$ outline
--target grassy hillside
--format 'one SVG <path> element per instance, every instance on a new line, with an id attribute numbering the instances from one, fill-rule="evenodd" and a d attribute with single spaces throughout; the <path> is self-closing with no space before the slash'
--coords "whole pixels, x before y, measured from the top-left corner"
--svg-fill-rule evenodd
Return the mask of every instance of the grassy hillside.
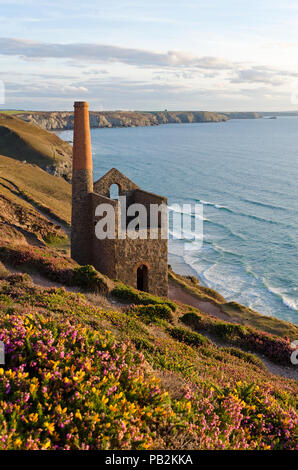
<path id="1" fill-rule="evenodd" d="M 0 154 L 22 161 L 26 161 L 37 165 L 53 174 L 70 178 L 71 164 L 71 147 L 68 143 L 64 142 L 55 135 L 32 124 L 26 122 L 12 115 L 0 113 Z"/>
<path id="2" fill-rule="evenodd" d="M 25 163 L 0 155 L 0 239 L 2 244 L 15 242 L 26 243 L 36 246 L 55 243 L 60 246 L 67 249 L 69 242 L 67 235 L 69 233 L 71 186 L 62 178 L 58 178 L 49 174 L 36 166 Z"/>
<path id="3" fill-rule="evenodd" d="M 6 366 L 0 370 L 0 448 L 7 449 L 293 449 L 295 445 L 295 429 L 297 422 L 295 407 L 296 383 L 290 380 L 271 375 L 257 358 L 236 348 L 218 347 L 206 337 L 191 331 L 181 325 L 182 311 L 174 311 L 162 304 L 126 307 L 121 309 L 96 307 L 85 295 L 72 293 L 56 288 L 45 289 L 34 286 L 27 276 L 1 274 L 4 278 L 0 282 L 0 338 L 6 345 Z M 172 310 L 172 317 L 165 318 L 166 309 Z"/>
<path id="4" fill-rule="evenodd" d="M 71 185 L 62 178 L 55 177 L 49 174 L 38 167 L 27 163 L 22 163 L 17 160 L 0 155 L 0 175 L 1 193 L 5 187 L 11 194 L 15 194 L 19 199 L 19 203 L 22 198 L 30 202 L 35 206 L 51 214 L 59 220 L 60 219 L 65 223 L 70 224 L 71 205 Z"/>

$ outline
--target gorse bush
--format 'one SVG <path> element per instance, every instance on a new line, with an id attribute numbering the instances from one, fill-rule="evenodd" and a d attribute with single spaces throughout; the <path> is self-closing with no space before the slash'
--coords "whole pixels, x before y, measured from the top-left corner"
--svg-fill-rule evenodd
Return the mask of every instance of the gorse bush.
<path id="1" fill-rule="evenodd" d="M 211 330 L 217 335 L 223 339 L 227 341 L 233 342 L 237 342 L 239 338 L 239 340 L 240 340 L 246 336 L 248 332 L 247 328 L 241 325 L 229 323 L 221 322 L 216 322 L 211 326 Z"/>
<path id="2" fill-rule="evenodd" d="M 134 448 L 145 449 L 151 446 L 154 423 L 170 416 L 167 394 L 158 387 L 155 379 L 146 382 L 142 373 L 142 356 L 132 352 L 128 344 L 117 344 L 108 331 L 104 336 L 82 327 L 74 327 L 68 322 L 56 322 L 43 318 L 12 316 L 2 321 L 0 337 L 5 344 L 7 361 L 6 370 L 0 368 L 0 398 L 1 402 L 0 419 L 0 449 L 83 449 Z"/>
<path id="3" fill-rule="evenodd" d="M 181 342 L 168 335 L 169 326 L 151 325 L 142 322 L 143 317 L 121 311 L 103 310 L 90 305 L 84 295 L 68 292 L 61 288 L 42 289 L 35 286 L 24 276 L 11 276 L 0 282 L 0 340 L 5 343 L 6 363 L 0 370 L 0 448 L 7 449 L 260 449 L 294 449 L 297 420 L 295 409 L 295 389 L 291 381 L 270 376 L 261 370 L 257 373 L 255 368 L 208 342 L 201 347 L 194 347 L 186 342 L 196 343 L 200 335 L 190 336 L 180 329 L 172 328 L 178 338 L 187 340 Z M 167 389 L 151 374 L 152 369 L 158 374 Z M 110 326 L 117 338 L 109 330 Z"/>
<path id="4" fill-rule="evenodd" d="M 267 398 L 257 387 L 239 382 L 233 389 L 210 389 L 204 398 L 186 388 L 179 399 L 172 399 L 161 387 L 154 377 L 144 377 L 144 357 L 134 351 L 129 343 L 117 343 L 110 332 L 103 334 L 78 325 L 74 326 L 68 321 L 57 321 L 38 315 L 11 315 L 1 319 L 0 340 L 4 342 L 7 362 L 5 368 L 0 368 L 0 449 L 147 449 L 153 447 L 155 438 L 162 439 L 165 445 L 172 449 L 180 438 L 192 439 L 193 446 L 200 449 L 223 448 L 243 449 L 250 448 L 270 449 L 293 448 L 294 440 L 295 415 L 293 411 L 284 412 L 273 398 Z"/>
<path id="5" fill-rule="evenodd" d="M 117 283 L 119 284 L 113 289 L 112 294 L 117 298 L 123 301 L 127 301 L 136 304 L 140 304 L 144 305 L 151 304 L 158 304 L 165 305 L 169 306 L 172 311 L 176 311 L 176 304 L 167 299 L 152 295 L 148 293 L 139 291 L 129 286 L 127 286 L 121 283 Z"/>
<path id="6" fill-rule="evenodd" d="M 52 233 L 49 233 L 43 237 L 43 239 L 47 244 L 52 245 L 59 245 L 62 243 L 66 243 L 68 239 L 69 238 L 65 237 L 58 236 Z"/>

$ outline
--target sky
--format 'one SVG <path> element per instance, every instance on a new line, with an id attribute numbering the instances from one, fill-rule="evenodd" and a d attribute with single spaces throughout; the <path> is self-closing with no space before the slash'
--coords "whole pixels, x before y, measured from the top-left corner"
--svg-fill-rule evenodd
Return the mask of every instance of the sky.
<path id="1" fill-rule="evenodd" d="M 292 0 L 174 0 L 50 0 L 0 0 L 0 108 L 36 110 L 71 110 L 75 100 L 88 101 L 92 110 L 164 110 L 259 111 L 298 110 L 298 0 Z"/>

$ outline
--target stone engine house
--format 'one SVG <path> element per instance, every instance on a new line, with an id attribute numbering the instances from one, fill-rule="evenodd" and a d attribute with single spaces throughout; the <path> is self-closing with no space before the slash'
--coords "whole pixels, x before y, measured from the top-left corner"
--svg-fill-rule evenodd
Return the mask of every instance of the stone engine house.
<path id="1" fill-rule="evenodd" d="M 162 296 L 168 296 L 168 261 L 167 257 L 168 249 L 167 237 L 161 235 L 165 233 L 167 221 L 160 215 L 153 222 L 150 210 L 152 204 L 156 205 L 167 204 L 167 198 L 143 190 L 114 167 L 97 181 L 93 183 L 93 173 L 88 106 L 88 102 L 74 102 L 74 132 L 73 155 L 72 198 L 71 257 L 81 265 L 92 264 L 97 270 L 113 279 L 118 279 L 140 290 Z M 121 214 L 119 202 L 120 196 L 125 196 L 127 208 L 133 204 L 142 204 L 147 210 L 147 225 L 144 229 L 147 233 L 147 238 L 122 238 L 118 229 L 118 222 L 121 217 L 121 223 L 128 230 L 131 217 Z M 116 215 L 115 220 L 114 236 L 101 239 L 97 238 L 95 231 L 96 225 L 101 217 L 95 215 L 97 207 L 103 203 L 113 207 Z M 149 228 L 155 230 L 154 238 L 149 236 Z M 113 191 L 116 187 L 118 194 L 115 199 Z"/>

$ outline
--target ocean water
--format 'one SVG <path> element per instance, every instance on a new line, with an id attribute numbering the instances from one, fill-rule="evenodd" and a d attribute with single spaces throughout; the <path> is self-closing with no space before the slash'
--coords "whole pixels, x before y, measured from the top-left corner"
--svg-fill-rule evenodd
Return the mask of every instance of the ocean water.
<path id="1" fill-rule="evenodd" d="M 169 239 L 169 262 L 183 273 L 196 273 L 204 284 L 217 290 L 229 300 L 235 300 L 262 313 L 297 323 L 298 313 L 298 117 L 283 117 L 275 120 L 268 119 L 250 120 L 233 120 L 221 123 L 187 124 L 170 124 L 153 127 L 95 129 L 91 130 L 94 165 L 94 178 L 97 179 L 112 167 L 116 167 L 144 189 L 167 196 L 171 215 L 173 204 L 203 204 L 203 246 L 197 241 Z M 72 131 L 63 131 L 58 135 L 65 140 L 72 140 Z"/>

